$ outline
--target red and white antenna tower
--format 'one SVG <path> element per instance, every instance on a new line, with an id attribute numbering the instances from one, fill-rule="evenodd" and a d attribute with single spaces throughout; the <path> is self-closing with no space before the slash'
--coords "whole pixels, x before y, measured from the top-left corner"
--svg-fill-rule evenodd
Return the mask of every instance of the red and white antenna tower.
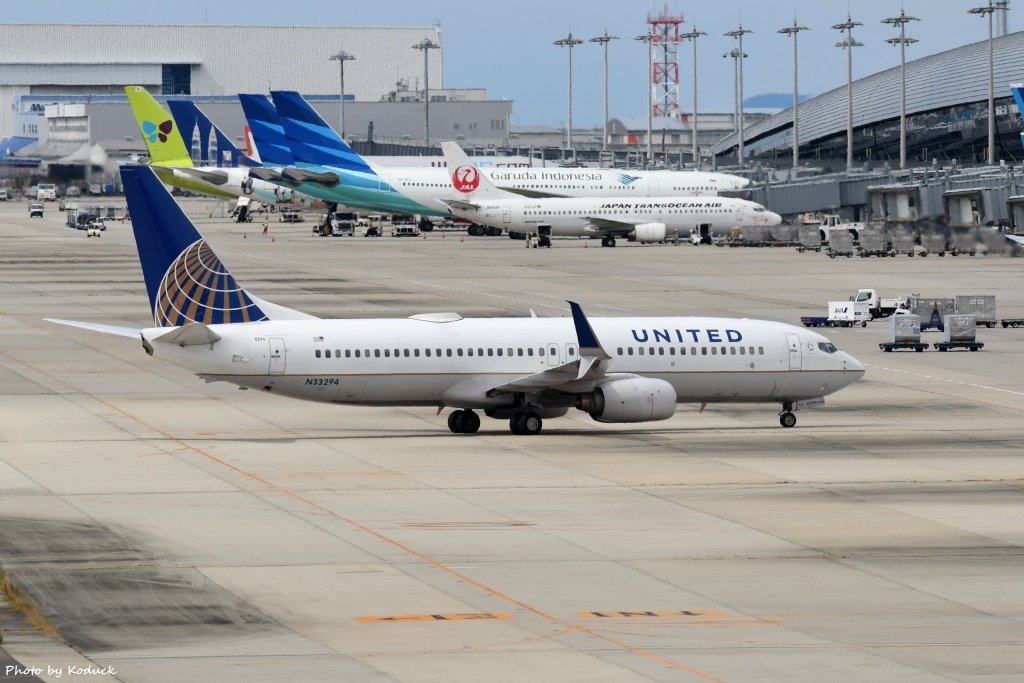
<path id="1" fill-rule="evenodd" d="M 681 14 L 677 16 L 669 15 L 668 2 L 665 2 L 662 13 L 656 16 L 648 14 L 647 22 L 650 26 L 653 46 L 658 50 L 657 55 L 653 61 L 651 77 L 652 99 L 652 116 L 682 117 L 680 106 L 680 73 L 678 55 L 678 46 L 681 42 L 680 27 L 684 22 L 684 18 Z"/>

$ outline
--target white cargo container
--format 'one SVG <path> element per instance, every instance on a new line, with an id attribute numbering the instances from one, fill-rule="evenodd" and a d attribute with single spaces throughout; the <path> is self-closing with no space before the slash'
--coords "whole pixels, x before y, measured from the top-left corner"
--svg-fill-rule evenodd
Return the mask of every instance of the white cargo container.
<path id="1" fill-rule="evenodd" d="M 956 315 L 974 315 L 978 325 L 983 325 L 990 328 L 995 327 L 997 322 L 996 309 L 996 300 L 995 295 L 957 295 L 955 299 L 954 308 Z"/>

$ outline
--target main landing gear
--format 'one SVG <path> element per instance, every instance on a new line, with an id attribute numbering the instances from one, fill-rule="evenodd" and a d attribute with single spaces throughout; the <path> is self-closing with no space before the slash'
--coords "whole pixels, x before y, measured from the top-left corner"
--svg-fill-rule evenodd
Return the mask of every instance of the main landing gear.
<path id="1" fill-rule="evenodd" d="M 792 411 L 792 401 L 786 401 L 782 403 L 783 410 L 780 414 L 780 423 L 783 428 L 791 428 L 795 426 L 797 422 L 796 417 Z"/>
<path id="2" fill-rule="evenodd" d="M 448 416 L 448 426 L 451 432 L 455 433 L 468 434 L 476 433 L 479 429 L 481 423 L 479 415 L 471 410 L 455 410 Z"/>
<path id="3" fill-rule="evenodd" d="M 531 410 L 524 411 L 516 412 L 511 418 L 509 423 L 511 432 L 516 435 L 534 435 L 539 434 L 543 425 L 542 417 Z"/>
<path id="4" fill-rule="evenodd" d="M 602 238 L 601 243 L 602 247 L 616 247 L 616 242 L 614 236 L 609 235 Z"/>

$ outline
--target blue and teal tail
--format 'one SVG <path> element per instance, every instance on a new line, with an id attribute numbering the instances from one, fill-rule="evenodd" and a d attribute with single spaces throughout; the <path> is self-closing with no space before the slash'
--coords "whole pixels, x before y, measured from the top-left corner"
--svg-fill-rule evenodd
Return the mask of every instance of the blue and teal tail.
<path id="1" fill-rule="evenodd" d="M 239 94 L 239 99 L 251 133 L 254 146 L 264 164 L 275 166 L 292 166 L 295 162 L 281 119 L 275 107 L 265 95 Z"/>
<path id="2" fill-rule="evenodd" d="M 190 150 L 193 159 L 198 159 L 202 165 L 223 167 L 256 166 L 261 165 L 235 146 L 225 134 L 190 100 L 168 100 L 167 105 L 176 124 Z M 213 135 L 213 144 L 211 144 L 211 131 Z"/>
<path id="3" fill-rule="evenodd" d="M 148 166 L 140 165 L 124 165 L 120 172 L 155 325 L 159 327 L 179 326 L 189 323 L 218 324 L 258 321 L 269 319 L 261 307 L 236 281 Z"/>
<path id="4" fill-rule="evenodd" d="M 1018 108 L 1019 115 L 1024 121 L 1024 84 L 1018 83 L 1009 85 L 1016 104 Z M 1022 145 L 1024 147 L 1024 132 L 1020 133 Z"/>
<path id="5" fill-rule="evenodd" d="M 321 166 L 329 166 L 345 170 L 356 171 L 371 174 L 376 174 L 365 160 L 348 145 L 319 115 L 299 93 L 290 91 L 272 91 L 271 95 L 291 147 L 295 162 Z"/>

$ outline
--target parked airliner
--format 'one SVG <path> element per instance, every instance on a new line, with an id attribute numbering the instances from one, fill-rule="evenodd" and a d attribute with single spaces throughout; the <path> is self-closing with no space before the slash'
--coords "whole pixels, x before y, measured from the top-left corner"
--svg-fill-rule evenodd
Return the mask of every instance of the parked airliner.
<path id="1" fill-rule="evenodd" d="M 273 91 L 273 106 L 263 95 L 239 95 L 258 152 L 267 169 L 256 171 L 258 176 L 328 201 L 356 208 L 427 215 L 451 215 L 437 199 L 458 199 L 459 193 L 453 192 L 445 168 L 376 166 L 353 151 L 297 92 Z M 597 168 L 481 168 L 481 172 L 501 188 L 530 197 L 562 197 L 611 196 L 626 198 L 657 196 L 715 196 L 721 191 L 742 189 L 750 183 L 746 178 L 728 174 L 693 171 L 627 171 Z"/>
<path id="2" fill-rule="evenodd" d="M 321 319 L 259 299 L 241 287 L 147 166 L 129 165 L 120 170 L 155 325 L 145 330 L 58 319 L 53 322 L 140 339 L 145 352 L 186 368 L 202 378 L 296 398 L 339 404 L 454 407 L 447 424 L 453 433 L 475 433 L 480 427 L 479 409 L 492 418 L 507 420 L 513 434 L 539 434 L 544 420 L 578 409 L 602 423 L 634 423 L 669 419 L 680 402 L 780 403 L 780 424 L 795 426 L 794 404 L 826 396 L 861 378 L 865 367 L 821 335 L 803 328 L 769 321 L 702 317 L 646 317 L 588 318 L 578 304 L 569 302 L 571 316 L 469 319 L 453 313 L 426 313 L 403 319 Z"/>
<path id="3" fill-rule="evenodd" d="M 260 164 L 248 158 L 190 101 L 174 101 L 167 103 L 173 112 L 170 116 L 143 86 L 126 86 L 125 91 L 151 159 L 151 165 L 163 182 L 173 186 L 210 196 L 235 199 L 244 196 L 269 204 L 288 203 L 292 198 L 292 190 L 272 184 L 251 175 L 251 167 Z M 198 133 L 200 166 L 196 166 L 190 154 L 194 133 Z M 211 156 L 209 139 L 211 132 L 216 136 L 216 157 Z M 188 144 L 184 140 L 183 133 L 188 136 Z"/>
<path id="4" fill-rule="evenodd" d="M 458 144 L 450 141 L 442 144 L 450 175 L 450 186 L 462 197 L 442 200 L 454 214 L 471 222 L 517 232 L 535 232 L 543 238 L 551 236 L 580 237 L 602 237 L 602 246 L 614 248 L 616 237 L 628 237 L 640 242 L 661 242 L 671 234 L 681 236 L 703 226 L 715 230 L 752 226 L 776 226 L 782 221 L 780 216 L 751 201 L 725 197 L 672 197 L 624 198 L 612 195 L 572 198 L 528 198 L 498 189 L 482 171 L 473 165 Z"/>

